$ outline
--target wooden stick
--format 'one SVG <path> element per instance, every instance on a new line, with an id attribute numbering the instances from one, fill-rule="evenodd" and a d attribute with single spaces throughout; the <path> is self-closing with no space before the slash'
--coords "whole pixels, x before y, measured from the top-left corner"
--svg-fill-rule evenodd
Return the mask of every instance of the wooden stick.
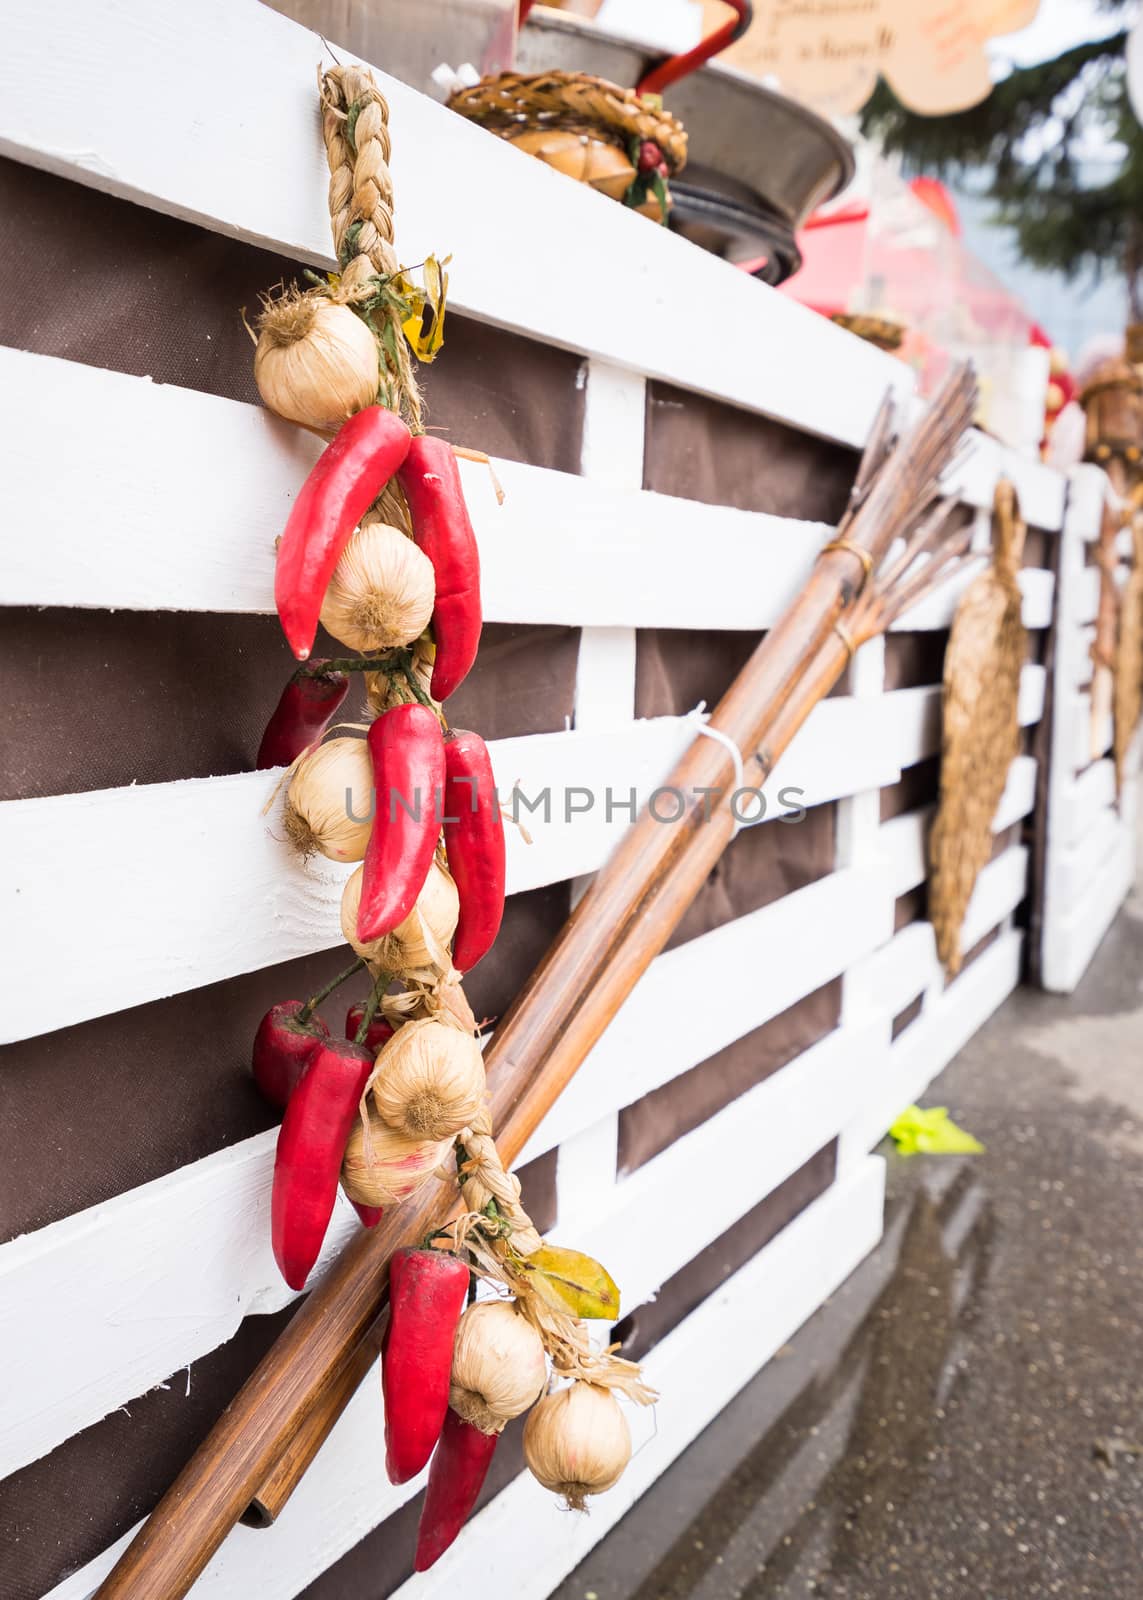
<path id="1" fill-rule="evenodd" d="M 247 1526 L 261 1529 L 272 1525 L 379 1355 L 388 1317 L 387 1307 L 349 1356 L 326 1393 L 323 1403 L 311 1408 L 258 1489 L 240 1520 Z"/>
<path id="2" fill-rule="evenodd" d="M 368 1366 L 361 1344 L 382 1314 L 391 1251 L 442 1226 L 458 1203 L 455 1184 L 434 1182 L 349 1244 L 236 1397 L 97 1592 L 105 1600 L 182 1600 L 235 1522 L 257 1501 L 272 1516 L 347 1402 L 351 1363 Z M 737 775 L 730 753 L 716 740 L 696 736 L 669 780 L 685 797 L 685 817 L 674 825 L 661 824 L 644 812 L 619 843 L 494 1035 L 485 1063 L 498 1148 L 507 1167 L 515 1160 L 651 961 L 660 952 L 735 831 L 727 796 Z M 757 648 L 717 707 L 711 722 L 742 750 L 750 782 L 764 781 L 807 716 L 844 670 L 850 653 L 834 627 L 861 594 L 851 551 L 831 550 L 822 553 L 800 598 Z M 859 503 L 843 522 L 847 537 L 879 561 L 932 497 L 936 479 L 968 424 L 976 392 L 964 370 L 953 376 L 924 418 L 881 470 L 866 468 Z M 883 452 L 888 426 L 883 414 L 870 442 Z M 717 806 L 707 804 L 712 791 L 723 793 Z"/>

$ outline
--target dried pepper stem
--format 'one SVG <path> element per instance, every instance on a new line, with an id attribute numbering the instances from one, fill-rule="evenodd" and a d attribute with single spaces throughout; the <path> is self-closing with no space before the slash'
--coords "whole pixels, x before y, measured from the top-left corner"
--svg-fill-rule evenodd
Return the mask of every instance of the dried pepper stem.
<path id="1" fill-rule="evenodd" d="M 298 1014 L 299 1023 L 305 1024 L 319 1005 L 343 983 L 363 969 L 366 964 L 362 958 L 358 958 L 304 1003 Z"/>

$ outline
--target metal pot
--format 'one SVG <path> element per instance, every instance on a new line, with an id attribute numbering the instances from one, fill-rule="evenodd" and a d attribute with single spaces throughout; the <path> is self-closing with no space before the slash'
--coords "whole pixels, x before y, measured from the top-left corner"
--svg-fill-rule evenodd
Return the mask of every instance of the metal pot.
<path id="1" fill-rule="evenodd" d="M 851 146 L 825 119 L 734 68 L 712 62 L 670 88 L 665 97 L 667 106 L 686 126 L 689 137 L 688 166 L 670 185 L 675 202 L 671 226 L 703 247 L 737 263 L 766 258 L 755 270 L 769 282 L 780 282 L 801 264 L 793 234 L 815 207 L 842 191 L 855 173 Z M 662 52 L 612 35 L 572 15 L 537 6 L 517 39 L 516 68 L 523 73 L 558 69 L 595 75 L 623 86 L 635 86 Z"/>

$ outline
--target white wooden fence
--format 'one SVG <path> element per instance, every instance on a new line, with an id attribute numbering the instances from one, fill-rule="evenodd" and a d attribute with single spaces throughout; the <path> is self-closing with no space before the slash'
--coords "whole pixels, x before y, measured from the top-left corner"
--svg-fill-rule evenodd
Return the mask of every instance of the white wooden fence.
<path id="1" fill-rule="evenodd" d="M 1091 648 L 1094 638 L 1100 586 L 1100 570 L 1089 562 L 1090 549 L 1099 539 L 1106 508 L 1118 509 L 1118 500 L 1104 471 L 1092 464 L 1073 470 L 1061 548 L 1052 724 L 1052 755 L 1047 823 L 1041 974 L 1045 988 L 1066 993 L 1074 990 L 1130 888 L 1135 876 L 1139 742 L 1127 755 L 1122 795 L 1117 797 L 1111 717 L 1093 729 Z M 1117 549 L 1122 559 L 1116 576 L 1122 585 L 1131 553 L 1130 532 L 1120 532 Z"/>
<path id="2" fill-rule="evenodd" d="M 648 1372 L 664 1393 L 626 1479 L 583 1520 L 566 1516 L 527 1479 L 517 1480 L 481 1513 L 459 1546 L 415 1586 L 417 1596 L 454 1594 L 462 1563 L 525 1600 L 540 1600 L 848 1273 L 880 1236 L 883 1173 L 871 1147 L 1019 980 L 1028 849 L 1015 842 L 985 869 L 970 908 L 966 949 L 996 929 L 999 937 L 945 990 L 928 922 L 894 929 L 894 901 L 925 880 L 924 810 L 880 822 L 880 792 L 939 749 L 939 684 L 886 692 L 882 640 L 858 653 L 849 692 L 818 707 L 770 786 L 796 781 L 807 805 L 840 802 L 836 869 L 824 879 L 658 958 L 522 1158 L 557 1148 L 561 1237 L 605 1256 L 632 1310 L 832 1139 L 842 1140 L 837 1182 L 650 1352 Z M 469 315 L 590 357 L 580 474 L 497 461 L 502 507 L 480 469 L 464 469 L 482 556 L 488 619 L 581 627 L 574 728 L 494 746 L 501 786 L 653 788 L 694 733 L 685 716 L 634 721 L 635 629 L 652 626 L 755 631 L 770 626 L 801 585 L 830 529 L 643 491 L 644 381 L 652 375 L 848 446 L 860 445 L 886 387 L 909 391 L 906 368 L 681 240 L 547 170 L 395 82 L 383 81 L 391 106 L 400 258 L 452 250 L 452 305 Z M 0 153 L 321 267 L 330 265 L 324 167 L 313 94 L 321 41 L 250 0 L 58 0 L 49 7 L 13 0 L 0 65 Z M 273 537 L 317 447 L 255 407 L 20 351 L 0 349 L 0 492 L 7 534 L 0 597 L 6 605 L 255 613 L 272 611 Z M 243 774 L 17 801 L 4 805 L 5 1037 L 16 1040 L 338 944 L 339 869 L 289 858 L 262 808 L 276 775 Z M 272 1131 L 0 1246 L 0 1473 L 11 1474 L 232 1338 L 244 1318 L 288 1303 L 268 1247 Z M 377 1383 L 364 1385 L 285 1514 L 269 1531 L 236 1530 L 195 1593 L 288 1600 L 419 1489 L 384 1482 Z M 628 1177 L 616 1176 L 618 1112 L 842 974 L 842 1022 L 832 1033 Z M 602 864 L 623 821 L 561 817 L 510 839 L 510 891 L 584 877 Z M 1000 470 L 1016 478 L 1027 520 L 1055 537 L 1064 520 L 1064 481 L 982 439 L 958 487 L 983 520 Z M 1081 834 L 1109 803 L 1103 762 L 1070 789 L 1068 846 L 1054 855 L 1055 888 L 1086 873 Z M 64 887 L 72 926 L 98 928 L 60 993 L 35 958 L 58 921 Z M 1125 883 L 1124 847 L 1108 830 L 1098 910 L 1082 908 L 1073 948 L 1083 949 Z M 998 833 L 1031 814 L 1037 763 L 1017 760 L 994 826 Z M 668 1233 L 656 1226 L 685 1172 L 709 1174 L 709 1198 Z M 679 1011 L 678 987 L 717 972 L 726 1001 L 716 1014 Z M 1054 608 L 1051 572 L 1022 574 L 1027 624 L 1045 629 Z M 114 1560 L 117 1545 L 51 1589 L 56 1600 L 86 1597 Z M 942 591 L 898 625 L 912 632 L 947 628 L 956 592 Z M 62 391 L 82 421 L 61 457 L 46 430 Z M 1045 670 L 1025 668 L 1020 720 L 1034 725 L 1044 706 Z M 1069 576 L 1072 631 L 1095 615 L 1089 579 Z M 687 308 L 716 305 L 730 339 L 688 329 Z M 160 877 L 170 915 L 158 944 L 147 909 Z M 1092 481 L 1079 475 L 1064 557 L 1075 560 L 1079 509 Z M 892 1019 L 923 994 L 921 1015 L 894 1041 Z M 331 1229 L 331 1253 L 357 1224 L 346 1206 Z"/>

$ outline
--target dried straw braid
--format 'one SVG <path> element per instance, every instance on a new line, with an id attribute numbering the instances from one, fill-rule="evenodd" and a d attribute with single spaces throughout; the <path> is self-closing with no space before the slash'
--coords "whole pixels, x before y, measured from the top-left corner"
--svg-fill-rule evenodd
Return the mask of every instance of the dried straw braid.
<path id="1" fill-rule="evenodd" d="M 324 137 L 330 174 L 328 201 L 335 249 L 341 270 L 341 292 L 348 298 L 367 298 L 376 290 L 375 278 L 389 279 L 401 270 L 393 245 L 393 187 L 389 164 L 391 144 L 388 126 L 388 106 L 369 72 L 356 66 L 336 66 L 323 73 L 320 83 Z M 403 414 L 415 432 L 423 431 L 422 403 L 410 356 L 395 309 L 383 305 L 377 314 L 392 321 L 396 356 L 382 345 L 381 354 L 389 379 L 388 403 Z"/>
<path id="2" fill-rule="evenodd" d="M 625 145 L 632 138 L 657 142 L 672 173 L 680 172 L 687 160 L 687 134 L 681 122 L 672 114 L 641 99 L 633 88 L 622 88 L 606 80 L 581 73 L 552 71 L 533 75 L 505 73 L 483 79 L 474 86 L 457 91 L 448 102 L 450 108 L 508 139 L 531 127 L 550 127 L 593 133 Z"/>
<path id="3" fill-rule="evenodd" d="M 945 656 L 940 801 L 930 840 L 930 911 L 940 959 L 950 979 L 962 964 L 961 935 L 965 913 L 978 876 L 991 855 L 993 822 L 1011 764 L 1019 750 L 1018 702 L 1021 671 L 1026 652 L 1026 636 L 1021 617 L 1021 596 L 1017 575 L 1025 532 L 1011 484 L 1004 480 L 997 486 L 993 526 L 995 543 L 991 567 L 975 579 L 958 604 Z"/>
<path id="4" fill-rule="evenodd" d="M 465 1202 L 472 1212 L 484 1213 L 492 1201 L 506 1224 L 512 1248 L 519 1255 L 528 1255 L 540 1248 L 542 1241 L 520 1201 L 521 1186 L 517 1177 L 505 1171 L 492 1136 L 490 1121 L 486 1117 L 473 1127 L 463 1131 L 459 1138 L 466 1155 L 460 1169 L 461 1188 Z"/>
<path id="5" fill-rule="evenodd" d="M 1121 600 L 1118 643 L 1116 652 L 1114 690 L 1114 751 L 1116 770 L 1117 792 L 1122 792 L 1126 759 L 1138 726 L 1143 705 L 1143 510 L 1136 509 L 1132 515 L 1133 563 Z"/>

